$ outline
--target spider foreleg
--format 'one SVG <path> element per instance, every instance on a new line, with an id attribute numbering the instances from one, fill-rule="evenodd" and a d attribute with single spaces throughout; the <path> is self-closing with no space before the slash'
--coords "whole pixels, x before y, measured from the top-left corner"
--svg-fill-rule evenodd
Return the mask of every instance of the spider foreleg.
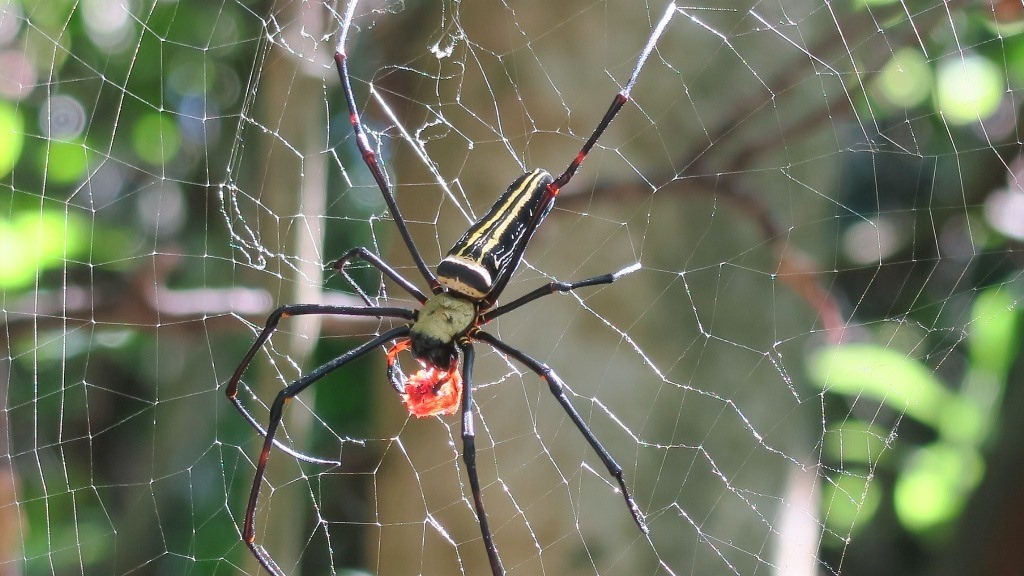
<path id="1" fill-rule="evenodd" d="M 345 45 L 354 14 L 356 2 L 352 1 L 344 15 L 334 58 L 337 70 L 344 94 L 356 143 L 364 162 L 378 186 L 396 226 L 416 265 L 416 266 L 434 294 L 441 292 L 441 285 L 428 266 L 417 248 L 388 183 L 382 168 L 376 159 L 376 155 L 370 146 L 367 136 L 358 114 L 348 69 Z"/>
<path id="2" fill-rule="evenodd" d="M 418 300 L 421 305 L 425 303 L 427 298 L 419 289 L 397 271 L 385 262 L 376 254 L 364 247 L 356 247 L 347 252 L 329 266 L 343 276 L 349 284 L 353 287 L 368 306 L 373 306 L 373 303 L 365 292 L 361 290 L 348 274 L 345 267 L 355 258 L 360 258 L 373 266 Z"/>

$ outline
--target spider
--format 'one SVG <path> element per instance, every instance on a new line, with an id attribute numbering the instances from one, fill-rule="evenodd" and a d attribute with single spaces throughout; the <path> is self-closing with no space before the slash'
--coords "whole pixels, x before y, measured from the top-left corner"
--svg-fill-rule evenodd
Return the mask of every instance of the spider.
<path id="1" fill-rule="evenodd" d="M 315 382 L 389 341 L 396 342 L 386 353 L 387 379 L 404 400 L 411 415 L 422 417 L 461 412 L 463 456 L 482 537 L 493 576 L 505 574 L 488 525 L 476 467 L 475 430 L 472 394 L 473 342 L 483 342 L 537 374 L 615 479 L 634 522 L 645 535 L 648 530 L 644 518 L 627 487 L 622 468 L 598 440 L 565 394 L 563 380 L 548 366 L 483 330 L 489 322 L 545 295 L 610 283 L 640 268 L 638 263 L 616 272 L 573 282 L 551 281 L 501 306 L 494 306 L 519 263 L 532 236 L 552 208 L 560 189 L 568 184 L 594 145 L 626 102 L 646 60 L 677 9 L 671 2 L 646 44 L 624 88 L 618 92 L 600 122 L 566 169 L 557 178 L 538 168 L 517 178 L 484 216 L 470 226 L 432 273 L 415 245 L 358 116 L 347 65 L 345 45 L 358 0 L 352 0 L 343 17 L 334 58 L 359 152 L 381 191 L 395 225 L 432 294 L 428 296 L 373 252 L 361 247 L 350 250 L 330 266 L 341 273 L 349 262 L 358 258 L 370 264 L 417 300 L 421 307 L 417 310 L 373 305 L 364 295 L 366 306 L 294 304 L 277 307 L 227 383 L 226 395 L 243 416 L 264 438 L 245 514 L 242 537 L 260 564 L 270 575 L 285 576 L 266 549 L 255 541 L 255 515 L 258 498 L 271 449 L 275 446 L 296 458 L 320 464 L 337 465 L 341 462 L 313 458 L 297 452 L 274 440 L 286 403 Z M 247 367 L 284 318 L 303 315 L 338 315 L 397 318 L 405 322 L 324 364 L 282 389 L 271 404 L 268 426 L 264 429 L 237 398 L 238 386 Z M 403 382 L 396 356 L 408 349 L 422 368 Z"/>

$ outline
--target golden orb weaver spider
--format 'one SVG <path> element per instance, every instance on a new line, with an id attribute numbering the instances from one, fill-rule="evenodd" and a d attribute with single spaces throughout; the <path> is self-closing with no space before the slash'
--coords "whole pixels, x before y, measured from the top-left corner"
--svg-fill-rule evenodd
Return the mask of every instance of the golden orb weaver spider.
<path id="1" fill-rule="evenodd" d="M 255 515 L 259 494 L 272 446 L 309 463 L 337 465 L 341 462 L 310 458 L 274 440 L 286 403 L 315 382 L 387 342 L 397 342 L 386 352 L 388 381 L 404 399 L 410 414 L 420 417 L 461 412 L 464 459 L 480 530 L 493 576 L 505 574 L 489 528 L 475 463 L 475 428 L 472 397 L 473 341 L 483 342 L 520 363 L 546 381 L 553 396 L 602 461 L 610 475 L 615 478 L 630 513 L 641 532 L 648 532 L 643 516 L 626 486 L 622 469 L 596 437 L 565 394 L 563 382 L 551 368 L 481 329 L 487 323 L 532 301 L 555 292 L 568 292 L 589 286 L 609 284 L 639 268 L 639 263 L 612 273 L 573 282 L 550 282 L 502 306 L 494 306 L 520 261 L 534 232 L 550 211 L 561 188 L 568 184 L 594 145 L 629 98 L 629 94 L 661 34 L 677 11 L 675 3 L 670 3 L 649 38 L 624 88 L 617 93 L 601 121 L 563 173 L 556 178 L 540 168 L 527 172 L 514 181 L 483 217 L 473 223 L 432 273 L 416 247 L 360 121 L 347 68 L 346 40 L 358 0 L 352 0 L 343 17 L 334 59 L 342 85 L 358 149 L 382 193 L 391 216 L 418 269 L 432 291 L 429 297 L 375 254 L 362 247 L 351 249 L 331 265 L 341 272 L 352 259 L 363 259 L 415 298 L 422 307 L 418 310 L 391 307 L 297 304 L 280 306 L 274 311 L 226 385 L 226 395 L 247 422 L 265 438 L 258 462 L 245 514 L 242 537 L 262 567 L 273 576 L 284 576 L 284 572 L 255 538 Z M 239 383 L 249 364 L 274 331 L 282 318 L 301 315 L 338 315 L 398 318 L 407 321 L 309 372 L 280 391 L 271 405 L 268 425 L 265 430 L 237 397 Z M 397 354 L 408 349 L 423 368 L 402 383 L 398 375 Z"/>

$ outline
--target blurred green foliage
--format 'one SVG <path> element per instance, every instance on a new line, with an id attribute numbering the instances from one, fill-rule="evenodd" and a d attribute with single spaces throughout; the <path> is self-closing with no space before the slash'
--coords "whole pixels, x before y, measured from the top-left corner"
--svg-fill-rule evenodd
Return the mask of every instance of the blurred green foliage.
<path id="1" fill-rule="evenodd" d="M 908 530 L 926 538 L 939 537 L 961 513 L 984 474 L 984 451 L 998 427 L 1000 402 L 1009 383 L 1009 368 L 1020 354 L 1019 339 L 1020 311 L 1016 304 L 1020 297 L 1008 284 L 984 289 L 974 300 L 966 340 L 966 365 L 960 383 L 944 383 L 926 363 L 912 356 L 912 351 L 872 344 L 850 344 L 818 350 L 807 358 L 810 379 L 828 393 L 843 396 L 851 406 L 867 401 L 913 419 L 931 430 L 932 441 L 920 446 L 901 445 L 900 450 L 906 457 L 879 459 L 893 441 L 867 421 L 848 419 L 828 434 L 841 440 L 828 443 L 826 453 L 846 470 L 859 470 L 861 475 L 835 477 L 834 489 L 826 493 L 826 509 L 832 511 L 827 519 L 837 532 L 868 527 L 877 506 L 878 492 L 887 489 L 883 483 L 876 483 L 870 490 L 877 492 L 865 506 L 866 479 L 881 467 L 894 466 L 893 504 L 898 518 Z"/>

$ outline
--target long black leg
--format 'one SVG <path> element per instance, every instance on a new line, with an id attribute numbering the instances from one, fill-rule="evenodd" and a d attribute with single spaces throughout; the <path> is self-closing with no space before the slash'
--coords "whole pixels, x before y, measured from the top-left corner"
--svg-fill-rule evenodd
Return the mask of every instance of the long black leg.
<path id="1" fill-rule="evenodd" d="M 486 324 L 492 320 L 539 298 L 557 292 L 569 292 L 580 288 L 597 285 L 610 284 L 621 277 L 638 269 L 640 265 L 636 264 L 620 271 L 573 282 L 554 281 L 544 285 L 508 303 L 493 309 L 481 315 L 478 325 Z"/>
<path id="2" fill-rule="evenodd" d="M 485 510 L 476 466 L 475 427 L 472 399 L 472 372 L 475 354 L 472 344 L 467 340 L 458 342 L 463 358 L 463 391 L 461 411 L 462 424 L 463 457 L 466 467 L 475 507 L 482 536 L 487 553 L 493 576 L 503 576 L 504 572 L 490 530 Z"/>
<path id="3" fill-rule="evenodd" d="M 676 4 L 672 2 L 668 6 L 661 19 L 653 31 L 640 55 L 629 79 L 623 89 L 615 95 L 611 104 L 597 127 L 573 160 L 562 174 L 556 178 L 549 186 L 555 192 L 566 185 L 571 179 L 593 147 L 617 114 L 629 99 L 629 95 L 639 76 L 641 70 L 654 48 L 658 40 L 677 10 Z"/>
<path id="4" fill-rule="evenodd" d="M 415 244 L 387 182 L 382 169 L 376 160 L 376 156 L 370 146 L 363 127 L 359 119 L 347 67 L 347 56 L 345 50 L 345 42 L 357 2 L 352 0 L 344 16 L 334 59 L 343 89 L 357 145 L 364 161 L 381 191 L 394 221 L 418 269 L 427 282 L 432 292 L 436 294 L 442 290 L 441 285 L 427 266 Z"/>
<path id="5" fill-rule="evenodd" d="M 628 100 L 628 95 L 620 92 L 615 96 L 611 105 L 600 122 L 595 130 L 579 152 L 563 173 L 558 177 L 554 181 L 549 187 L 555 190 L 562 188 L 569 182 L 584 160 L 605 130 L 620 110 Z"/>
<path id="6" fill-rule="evenodd" d="M 271 313 L 267 320 L 264 328 L 248 351 L 228 382 L 225 391 L 227 397 L 247 422 L 263 436 L 268 438 L 268 433 L 245 407 L 237 397 L 238 387 L 242 376 L 257 353 L 276 329 L 281 319 L 286 317 L 304 315 L 340 315 L 402 318 L 411 321 L 415 318 L 414 312 L 403 308 L 373 307 L 355 307 L 312 304 L 283 305 Z M 323 465 L 336 465 L 340 462 L 312 457 L 295 451 L 283 444 L 274 442 L 279 449 L 300 460 Z"/>
<path id="7" fill-rule="evenodd" d="M 357 247 L 348 251 L 329 266 L 344 276 L 369 306 L 373 305 L 369 298 L 348 275 L 345 268 L 348 263 L 355 258 L 359 258 L 369 263 L 419 301 L 421 305 L 425 303 L 427 298 L 418 288 L 406 279 L 396 270 L 386 263 L 376 254 L 363 247 Z"/>
<path id="8" fill-rule="evenodd" d="M 274 576 L 286 576 L 264 547 L 255 542 L 255 514 L 260 489 L 271 450 L 275 444 L 274 437 L 282 419 L 284 406 L 295 396 L 323 377 L 372 350 L 387 341 L 409 335 L 409 326 L 401 326 L 392 329 L 330 361 L 308 374 L 300 378 L 279 392 L 270 409 L 270 417 L 266 431 L 266 436 L 258 462 L 245 516 L 242 537 L 262 567 Z"/>
<path id="9" fill-rule="evenodd" d="M 564 391 L 564 384 L 554 371 L 549 367 L 507 344 L 492 335 L 482 331 L 478 331 L 473 334 L 473 338 L 486 342 L 499 351 L 513 358 L 529 368 L 548 383 L 551 392 L 603 462 L 610 474 L 616 479 L 627 506 L 634 520 L 641 531 L 646 534 L 648 529 L 643 519 L 642 514 L 631 495 L 624 481 L 623 469 L 600 443 L 577 411 L 570 402 Z"/>

